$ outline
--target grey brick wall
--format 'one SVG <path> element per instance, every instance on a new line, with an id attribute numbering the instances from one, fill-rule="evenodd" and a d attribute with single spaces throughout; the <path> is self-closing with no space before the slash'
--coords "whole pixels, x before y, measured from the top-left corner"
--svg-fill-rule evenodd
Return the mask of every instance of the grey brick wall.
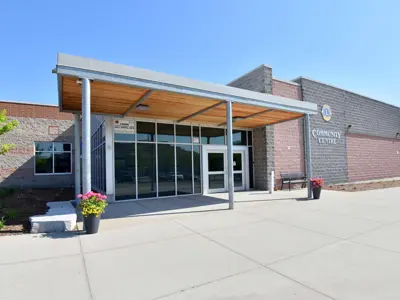
<path id="1" fill-rule="evenodd" d="M 318 106 L 318 114 L 311 117 L 310 122 L 311 129 L 320 129 L 340 132 L 341 138 L 337 140 L 337 144 L 319 144 L 317 139 L 311 136 L 311 147 L 313 175 L 322 177 L 328 183 L 337 183 L 348 182 L 348 175 L 346 131 L 348 125 L 352 125 L 349 133 L 360 133 L 375 136 L 390 138 L 395 138 L 396 132 L 400 132 L 400 113 L 399 108 L 347 91 L 326 84 L 303 78 L 298 78 L 297 82 L 301 84 L 303 99 L 305 101 L 316 103 Z M 332 111 L 332 119 L 328 122 L 322 118 L 321 112 L 323 104 L 329 105 Z"/>
<path id="2" fill-rule="evenodd" d="M 272 94 L 272 68 L 262 65 L 236 79 L 229 83 L 228 82 L 228 86 L 230 86 L 248 90 Z"/>
<path id="3" fill-rule="evenodd" d="M 268 189 L 269 177 L 270 172 L 274 170 L 274 126 L 268 126 L 254 129 L 254 152 L 254 185 L 256 189 L 266 190 Z M 228 84 L 230 86 L 259 92 L 272 94 L 272 68 L 262 65 L 257 68 L 249 72 Z"/>
<path id="4" fill-rule="evenodd" d="M 34 175 L 34 142 L 41 141 L 53 141 L 68 142 L 72 144 L 72 150 L 74 151 L 73 137 L 74 133 L 73 120 L 58 120 L 39 118 L 13 117 L 9 117 L 9 119 L 17 119 L 20 124 L 16 129 L 0 137 L 0 143 L 12 143 L 16 145 L 15 149 L 0 158 L 0 187 L 22 187 L 26 188 L 33 187 L 64 187 L 73 186 L 74 182 L 74 174 L 64 175 Z M 49 126 L 57 126 L 59 131 L 59 136 L 49 135 Z M 72 165 L 72 173 L 74 168 Z"/>
<path id="5" fill-rule="evenodd" d="M 266 157 L 267 171 L 268 177 L 275 168 L 275 147 L 274 140 L 275 142 L 274 133 L 274 125 L 265 127 L 266 135 L 267 139 L 266 140 L 266 152 L 267 156 Z M 267 187 L 260 187 L 260 189 L 269 189 L 269 176 L 266 181 Z"/>
<path id="6" fill-rule="evenodd" d="M 264 190 L 268 189 L 268 173 L 267 150 L 267 136 L 266 127 L 262 127 L 254 129 L 253 133 L 253 137 L 254 143 L 253 141 L 254 155 L 254 171 L 255 175 L 254 182 L 254 188 Z"/>

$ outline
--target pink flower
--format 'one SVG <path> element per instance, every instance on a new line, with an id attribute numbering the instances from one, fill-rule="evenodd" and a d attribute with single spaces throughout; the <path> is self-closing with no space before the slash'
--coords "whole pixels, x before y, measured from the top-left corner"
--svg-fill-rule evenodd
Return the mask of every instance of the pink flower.
<path id="1" fill-rule="evenodd" d="M 83 195 L 82 194 L 78 194 L 77 197 L 78 198 L 82 198 Z"/>
<path id="2" fill-rule="evenodd" d="M 87 200 L 89 198 L 85 195 L 83 196 L 82 197 L 83 200 Z"/>
<path id="3" fill-rule="evenodd" d="M 105 195 L 102 196 L 103 199 L 107 199 L 107 196 Z"/>

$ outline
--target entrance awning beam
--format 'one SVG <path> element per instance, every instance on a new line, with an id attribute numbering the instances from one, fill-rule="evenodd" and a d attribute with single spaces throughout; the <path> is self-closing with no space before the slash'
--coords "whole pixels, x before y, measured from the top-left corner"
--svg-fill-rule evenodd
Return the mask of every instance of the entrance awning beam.
<path id="1" fill-rule="evenodd" d="M 221 105 L 227 102 L 223 101 L 222 101 L 213 105 L 198 111 L 192 114 L 178 120 L 177 123 L 180 123 L 194 117 L 204 113 Z"/>
<path id="2" fill-rule="evenodd" d="M 152 91 L 153 90 L 149 90 L 143 94 L 139 100 L 138 100 L 134 103 L 125 111 L 123 115 L 124 117 L 128 114 L 134 109 L 136 108 L 141 104 L 151 95 Z"/>
<path id="3" fill-rule="evenodd" d="M 273 111 L 273 109 L 266 109 L 268 110 L 264 110 L 260 112 L 259 112 L 243 117 L 234 117 L 232 118 L 232 122 L 240 121 L 243 120 L 251 118 L 256 116 L 261 115 L 265 113 Z M 226 124 L 226 122 L 222 123 L 217 126 L 222 126 Z"/>

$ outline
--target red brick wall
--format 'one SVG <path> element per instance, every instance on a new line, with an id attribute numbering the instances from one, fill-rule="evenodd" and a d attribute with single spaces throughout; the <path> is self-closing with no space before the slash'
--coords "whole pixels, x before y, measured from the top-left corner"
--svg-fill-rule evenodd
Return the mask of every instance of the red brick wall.
<path id="1" fill-rule="evenodd" d="M 7 116 L 17 117 L 40 118 L 58 120 L 73 120 L 74 116 L 70 113 L 64 113 L 60 112 L 57 106 L 44 105 L 36 104 L 30 104 L 10 102 L 6 102 L 0 101 L 0 110 L 5 109 L 7 110 Z"/>
<path id="2" fill-rule="evenodd" d="M 281 182 L 280 177 L 280 172 L 305 172 L 304 163 L 304 152 L 303 129 L 303 120 L 299 119 L 278 124 L 274 126 L 274 143 L 275 151 L 274 149 L 275 161 L 275 174 L 276 180 L 275 184 L 280 186 Z M 273 79 L 272 85 L 273 87 L 273 94 L 284 97 L 301 100 L 301 90 L 299 85 L 292 84 Z"/>
<path id="3" fill-rule="evenodd" d="M 400 177 L 400 140 L 375 137 L 357 134 L 347 134 L 346 138 L 347 144 L 348 174 L 348 178 L 349 182 L 374 179 L 396 177 Z"/>
<path id="4" fill-rule="evenodd" d="M 289 83 L 275 79 L 273 79 L 272 82 L 272 87 L 273 95 L 299 100 L 302 100 L 301 93 L 300 85 L 293 83 Z"/>

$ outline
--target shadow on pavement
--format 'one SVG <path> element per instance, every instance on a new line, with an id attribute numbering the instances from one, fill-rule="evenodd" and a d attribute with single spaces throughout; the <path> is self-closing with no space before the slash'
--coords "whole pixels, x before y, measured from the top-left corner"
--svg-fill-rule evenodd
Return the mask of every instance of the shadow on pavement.
<path id="1" fill-rule="evenodd" d="M 215 208 L 213 205 L 224 204 L 228 205 L 228 201 L 226 200 L 208 196 L 198 195 L 193 195 L 189 196 L 183 196 L 167 198 L 149 199 L 130 202 L 116 202 L 111 204 L 107 207 L 105 212 L 102 216 L 102 219 L 127 218 L 131 217 L 181 214 L 185 214 L 223 210 L 228 209 L 228 207 Z"/>
<path id="2" fill-rule="evenodd" d="M 85 231 L 82 231 L 78 230 L 76 231 L 61 232 L 53 233 L 45 233 L 34 235 L 33 238 L 41 239 L 46 238 L 55 239 L 59 239 L 74 238 L 80 235 L 85 233 Z"/>

